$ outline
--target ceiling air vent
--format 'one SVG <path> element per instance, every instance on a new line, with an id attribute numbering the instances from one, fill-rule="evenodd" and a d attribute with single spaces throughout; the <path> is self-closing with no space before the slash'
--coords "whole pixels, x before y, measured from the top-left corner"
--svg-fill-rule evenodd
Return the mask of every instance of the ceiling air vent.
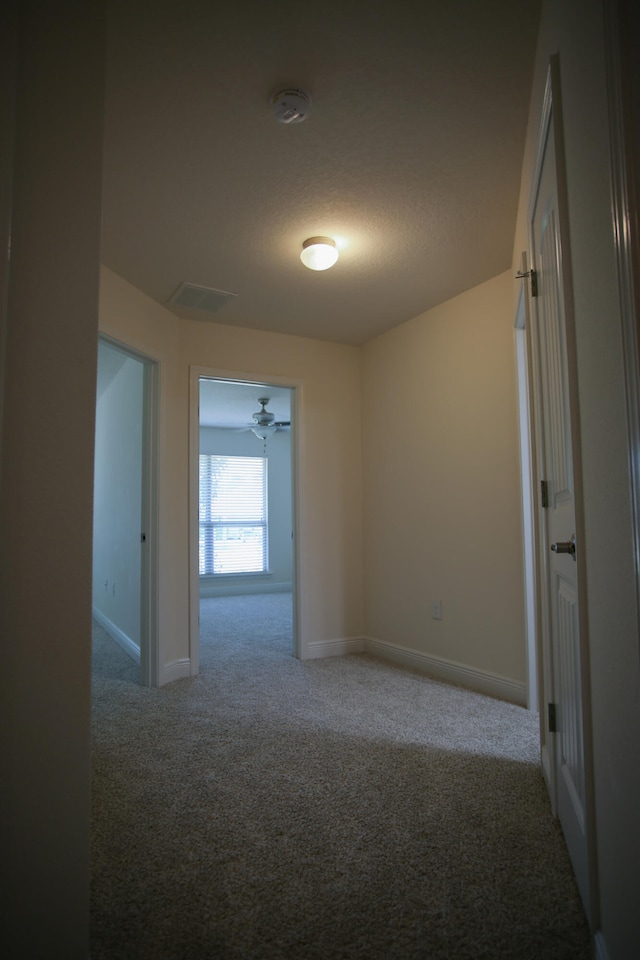
<path id="1" fill-rule="evenodd" d="M 167 303 L 176 306 L 185 307 L 213 313 L 218 311 L 231 299 L 236 296 L 236 294 L 189 283 L 182 283 Z"/>

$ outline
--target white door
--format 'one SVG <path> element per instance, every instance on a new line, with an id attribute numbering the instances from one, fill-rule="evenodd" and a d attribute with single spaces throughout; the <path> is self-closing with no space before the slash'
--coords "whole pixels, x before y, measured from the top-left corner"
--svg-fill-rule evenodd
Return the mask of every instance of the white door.
<path id="1" fill-rule="evenodd" d="M 543 750 L 548 751 L 547 763 L 543 762 L 553 804 L 561 823 L 585 908 L 589 914 L 589 877 L 583 697 L 583 668 L 580 637 L 578 578 L 581 544 L 573 541 L 576 530 L 576 499 L 571 411 L 567 335 L 567 285 L 563 274 L 562 211 L 559 204 L 557 149 L 550 84 L 548 86 L 538 154 L 538 165 L 530 209 L 531 262 L 534 272 L 534 320 L 533 337 L 536 365 L 538 451 L 541 487 L 539 542 L 542 578 L 541 589 L 545 701 L 550 705 L 543 719 Z"/>

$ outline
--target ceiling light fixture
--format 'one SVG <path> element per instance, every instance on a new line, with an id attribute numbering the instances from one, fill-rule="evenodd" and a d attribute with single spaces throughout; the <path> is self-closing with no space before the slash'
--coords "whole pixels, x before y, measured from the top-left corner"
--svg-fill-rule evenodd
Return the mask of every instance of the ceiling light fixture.
<path id="1" fill-rule="evenodd" d="M 259 438 L 266 441 L 266 439 L 270 437 L 277 431 L 277 427 L 273 425 L 259 425 L 252 428 L 252 432 Z"/>
<path id="2" fill-rule="evenodd" d="M 261 409 L 252 415 L 257 426 L 251 427 L 252 431 L 256 436 L 265 441 L 276 432 L 277 426 L 273 423 L 274 419 L 274 414 L 266 410 L 266 406 L 269 402 L 269 398 L 259 398 L 258 402 L 261 404 Z"/>
<path id="3" fill-rule="evenodd" d="M 313 237 L 303 241 L 303 247 L 300 257 L 303 264 L 310 269 L 318 271 L 326 270 L 335 264 L 339 256 L 335 241 L 327 237 Z"/>

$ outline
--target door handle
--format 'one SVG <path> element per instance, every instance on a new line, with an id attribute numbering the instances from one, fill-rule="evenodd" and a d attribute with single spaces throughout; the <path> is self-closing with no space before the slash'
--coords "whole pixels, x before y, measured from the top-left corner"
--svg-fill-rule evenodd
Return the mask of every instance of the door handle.
<path id="1" fill-rule="evenodd" d="M 550 550 L 558 554 L 570 554 L 576 562 L 576 538 L 574 533 L 569 541 L 562 541 L 551 544 Z"/>

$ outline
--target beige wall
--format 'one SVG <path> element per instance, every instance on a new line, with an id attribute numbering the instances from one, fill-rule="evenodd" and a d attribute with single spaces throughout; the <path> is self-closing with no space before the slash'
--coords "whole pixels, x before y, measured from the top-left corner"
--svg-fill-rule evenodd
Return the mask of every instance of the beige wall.
<path id="1" fill-rule="evenodd" d="M 303 657 L 312 654 L 313 644 L 362 635 L 362 533 L 360 411 L 360 353 L 358 348 L 307 339 L 179 319 L 104 267 L 101 280 L 100 330 L 160 361 L 160 519 L 159 542 L 160 568 L 160 653 L 163 664 L 188 656 L 188 500 L 189 368 L 193 365 L 261 379 L 276 377 L 301 383 L 297 434 L 300 442 L 300 556 L 301 641 Z"/>
<path id="2" fill-rule="evenodd" d="M 2 639 L 2 842 L 3 944 L 13 958 L 63 957 L 75 960 L 89 956 L 90 668 L 91 638 L 91 543 L 101 197 L 103 66 L 102 4 L 25 2 L 20 4 L 23 19 L 21 37 L 1 32 L 19 58 L 21 86 L 17 103 L 10 287 L 7 311 L 2 303 L 7 353 L 3 384 L 3 467 L 0 506 L 0 635 Z M 2 134 L 12 135 L 3 109 Z"/>
<path id="3" fill-rule="evenodd" d="M 106 269 L 102 267 L 100 282 L 100 302 L 99 317 L 100 331 L 157 361 L 159 365 L 159 408 L 158 549 L 159 565 L 158 588 L 158 631 L 160 667 L 188 655 L 188 579 L 187 540 L 188 522 L 187 499 L 188 417 L 186 405 L 187 375 L 182 376 L 177 358 L 181 349 L 179 320 Z"/>
<path id="4" fill-rule="evenodd" d="M 365 533 L 366 632 L 369 637 L 514 681 L 524 703 L 525 655 L 518 444 L 511 274 L 504 274 L 369 342 L 363 350 L 363 415 Z M 432 619 L 432 601 L 442 600 L 443 620 Z"/>
<path id="5" fill-rule="evenodd" d="M 597 0 L 548 0 L 544 7 L 533 89 L 513 263 L 515 268 L 527 246 L 526 217 L 547 66 L 550 54 L 559 54 L 568 187 L 570 261 L 573 275 L 585 517 L 584 558 L 586 565 L 590 669 L 593 703 L 596 826 L 601 914 L 599 950 L 613 960 L 640 956 L 640 927 L 636 908 L 640 883 L 640 847 L 638 825 L 640 789 L 640 670 L 630 513 L 623 364 L 610 198 L 608 124 L 606 94 L 603 4 Z"/>

